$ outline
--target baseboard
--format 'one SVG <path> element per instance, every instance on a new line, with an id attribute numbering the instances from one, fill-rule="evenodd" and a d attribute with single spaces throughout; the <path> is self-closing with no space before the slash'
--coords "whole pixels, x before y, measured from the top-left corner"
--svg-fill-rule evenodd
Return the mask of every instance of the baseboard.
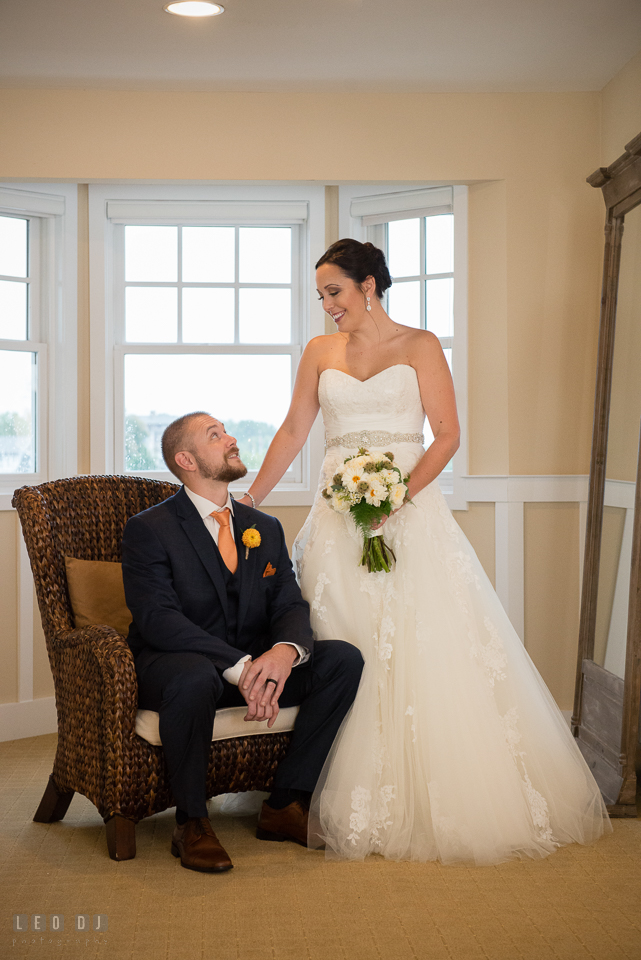
<path id="1" fill-rule="evenodd" d="M 17 703 L 10 703 L 0 704 L 0 742 L 8 741 L 57 732 L 57 717 L 54 697 L 48 697 L 39 699 Z"/>

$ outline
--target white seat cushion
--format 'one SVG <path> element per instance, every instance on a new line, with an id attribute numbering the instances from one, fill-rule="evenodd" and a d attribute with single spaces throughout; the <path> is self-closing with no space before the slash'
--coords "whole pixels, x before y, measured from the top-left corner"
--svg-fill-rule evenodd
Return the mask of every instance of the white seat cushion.
<path id="1" fill-rule="evenodd" d="M 244 722 L 247 707 L 243 706 L 222 708 L 216 713 L 212 736 L 213 741 L 271 733 L 289 732 L 293 730 L 296 717 L 299 710 L 298 706 L 281 709 L 273 726 L 268 728 L 266 722 L 250 721 Z M 137 711 L 135 726 L 135 733 L 156 747 L 162 745 L 159 733 L 159 713 L 145 709 Z"/>

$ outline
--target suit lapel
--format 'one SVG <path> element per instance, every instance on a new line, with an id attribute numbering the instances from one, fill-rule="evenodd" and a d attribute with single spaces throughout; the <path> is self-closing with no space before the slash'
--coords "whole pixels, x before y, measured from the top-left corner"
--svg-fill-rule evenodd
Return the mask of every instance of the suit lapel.
<path id="1" fill-rule="evenodd" d="M 247 559 L 245 559 L 246 550 L 242 543 L 242 532 L 255 521 L 244 504 L 235 503 L 233 520 L 235 540 L 237 545 L 239 561 L 238 570 L 240 579 L 239 594 L 239 604 L 237 630 L 239 635 L 249 605 L 254 584 L 256 578 L 257 548 L 249 549 Z"/>
<path id="2" fill-rule="evenodd" d="M 228 620 L 227 592 L 217 553 L 215 544 L 202 519 L 183 488 L 176 496 L 177 510 L 180 522 L 185 532 L 211 579 L 217 592 L 226 620 Z"/>

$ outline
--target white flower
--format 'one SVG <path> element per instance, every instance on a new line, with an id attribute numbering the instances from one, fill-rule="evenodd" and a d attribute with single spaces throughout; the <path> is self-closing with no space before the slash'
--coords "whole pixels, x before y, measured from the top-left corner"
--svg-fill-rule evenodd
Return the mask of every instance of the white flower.
<path id="1" fill-rule="evenodd" d="M 342 481 L 345 488 L 351 492 L 356 492 L 358 483 L 362 481 L 364 477 L 363 471 L 357 467 L 353 467 L 349 464 L 348 468 L 343 471 L 342 476 Z"/>
<path id="2" fill-rule="evenodd" d="M 379 481 L 377 475 L 370 475 L 368 479 L 369 483 L 369 489 L 365 494 L 365 499 L 367 503 L 377 506 L 380 506 L 381 502 L 387 497 L 387 491 L 385 485 Z"/>
<path id="3" fill-rule="evenodd" d="M 332 498 L 331 503 L 332 508 L 337 512 L 341 513 L 345 513 L 349 512 L 351 505 L 350 500 L 333 494 Z"/>
<path id="4" fill-rule="evenodd" d="M 362 471 L 365 463 L 370 462 L 370 458 L 367 456 L 359 456 L 348 459 L 344 465 L 344 470 L 358 469 L 358 470 Z"/>
<path id="5" fill-rule="evenodd" d="M 407 488 L 405 484 L 397 483 L 392 486 L 389 493 L 389 498 L 393 508 L 400 507 L 404 500 Z"/>

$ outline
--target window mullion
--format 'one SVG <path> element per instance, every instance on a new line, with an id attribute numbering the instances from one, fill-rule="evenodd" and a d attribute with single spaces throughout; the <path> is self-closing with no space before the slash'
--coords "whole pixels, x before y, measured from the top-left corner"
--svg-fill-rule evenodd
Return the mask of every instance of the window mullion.
<path id="1" fill-rule="evenodd" d="M 126 293 L 127 287 L 125 269 L 125 225 L 116 225 L 113 232 L 115 253 L 113 264 L 113 282 L 114 298 L 113 319 L 114 339 L 117 344 L 126 342 Z"/>
<path id="2" fill-rule="evenodd" d="M 235 228 L 235 263 L 234 286 L 234 344 L 240 344 L 239 325 L 240 288 L 239 285 L 239 228 L 237 225 Z"/>
<path id="3" fill-rule="evenodd" d="M 42 302 L 43 298 L 42 287 L 42 263 L 41 246 L 43 241 L 40 226 L 40 222 L 38 218 L 33 217 L 28 220 L 27 236 L 28 250 L 27 268 L 28 272 L 27 282 L 27 339 L 40 341 L 44 340 L 42 322 Z"/>
<path id="4" fill-rule="evenodd" d="M 419 242 L 419 259 L 421 278 L 419 290 L 420 292 L 420 321 L 419 326 L 427 330 L 426 301 L 426 274 L 427 270 L 426 257 L 426 218 L 422 217 L 420 221 Z"/>
<path id="5" fill-rule="evenodd" d="M 182 249 L 183 229 L 180 225 L 178 228 L 177 249 L 177 256 L 178 260 L 177 265 L 177 343 L 183 343 L 183 338 L 182 296 L 183 284 L 182 280 L 183 274 L 183 264 Z"/>

